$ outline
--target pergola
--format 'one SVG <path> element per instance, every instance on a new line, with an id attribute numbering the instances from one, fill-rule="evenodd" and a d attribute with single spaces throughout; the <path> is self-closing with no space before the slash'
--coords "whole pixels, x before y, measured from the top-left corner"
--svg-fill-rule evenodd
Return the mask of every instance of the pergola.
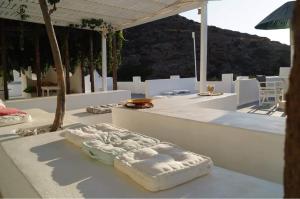
<path id="1" fill-rule="evenodd" d="M 61 0 L 57 5 L 57 9 L 51 16 L 53 24 L 57 26 L 69 26 L 72 24 L 81 24 L 82 19 L 102 19 L 113 26 L 115 30 L 121 30 L 150 22 L 197 8 L 201 8 L 201 41 L 200 76 L 200 92 L 204 91 L 205 89 L 207 62 L 207 2 L 208 0 Z M 18 15 L 20 5 L 26 5 L 26 13 L 29 17 L 25 21 L 43 24 L 44 22 L 41 10 L 39 5 L 38 0 L 15 0 L 11 2 L 8 0 L 2 0 L 0 3 L 0 18 L 15 20 L 21 20 L 19 13 Z M 101 31 L 102 39 L 102 72 L 103 90 L 107 91 L 107 65 L 106 38 L 107 30 L 103 29 L 95 29 L 95 31 Z"/>

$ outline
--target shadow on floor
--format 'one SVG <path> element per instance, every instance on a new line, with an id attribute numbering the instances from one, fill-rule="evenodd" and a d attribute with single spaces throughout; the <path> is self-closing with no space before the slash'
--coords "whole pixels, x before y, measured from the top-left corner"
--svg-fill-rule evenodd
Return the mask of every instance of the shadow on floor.
<path id="1" fill-rule="evenodd" d="M 241 112 L 252 114 L 265 115 L 270 116 L 285 117 L 286 115 L 283 111 L 276 106 L 271 104 L 264 104 L 266 105 L 259 106 L 258 102 L 254 102 L 256 103 L 252 103 L 248 104 L 238 107 L 238 111 Z"/>
<path id="2" fill-rule="evenodd" d="M 107 165 L 102 164 L 90 158 L 78 148 L 64 140 L 60 140 L 36 147 L 33 147 L 30 151 L 38 155 L 38 161 L 43 162 L 48 166 L 52 168 L 51 178 L 60 186 L 71 186 L 75 183 L 78 191 L 84 198 L 98 198 L 102 197 L 109 198 L 126 198 L 135 197 L 142 198 L 149 197 L 153 198 L 174 197 L 197 197 L 206 189 L 210 188 L 205 186 L 209 182 L 213 181 L 215 175 L 209 175 L 205 177 L 199 178 L 188 183 L 169 190 L 157 192 L 157 193 L 150 192 L 144 189 L 129 178 L 112 167 Z M 199 182 L 202 188 L 199 191 Z M 60 193 L 49 193 L 55 195 Z M 68 197 L 67 192 L 65 197 Z"/>

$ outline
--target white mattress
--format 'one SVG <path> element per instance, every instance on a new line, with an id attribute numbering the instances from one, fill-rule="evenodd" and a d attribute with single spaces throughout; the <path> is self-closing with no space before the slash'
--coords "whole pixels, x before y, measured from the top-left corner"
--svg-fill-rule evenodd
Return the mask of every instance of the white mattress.
<path id="1" fill-rule="evenodd" d="M 127 134 L 123 133 L 121 134 L 114 132 L 109 134 L 93 140 L 89 141 L 83 142 L 83 147 L 88 153 L 91 157 L 109 165 L 113 165 L 115 157 L 129 151 L 146 147 L 152 146 L 160 142 L 159 140 L 146 136 L 131 132 Z"/>
<path id="2" fill-rule="evenodd" d="M 66 139 L 67 140 L 72 143 L 79 147 L 82 147 L 83 142 L 95 139 L 108 139 L 112 136 L 109 136 L 110 133 L 118 133 L 119 135 L 123 134 L 127 135 L 129 132 L 128 130 L 120 128 L 117 128 L 109 124 L 104 123 L 90 126 L 85 126 L 80 128 L 74 129 L 68 129 L 62 132 L 62 134 Z"/>
<path id="3" fill-rule="evenodd" d="M 83 127 L 75 129 L 68 129 L 62 133 L 65 138 L 70 142 L 74 144 L 79 147 L 83 148 L 91 157 L 100 161 L 106 164 L 113 165 L 114 158 L 118 155 L 128 151 L 145 147 L 148 147 L 153 145 L 159 143 L 159 140 L 146 136 L 131 132 L 125 129 L 115 127 L 109 124 L 103 123 L 96 125 Z"/>
<path id="4" fill-rule="evenodd" d="M 22 123 L 31 122 L 32 120 L 31 116 L 29 114 L 25 114 L 21 113 L 23 114 L 17 114 L 2 116 L 0 116 L 0 127 L 13 125 Z"/>
<path id="5" fill-rule="evenodd" d="M 154 192 L 171 188 L 178 185 L 209 173 L 213 165 L 213 164 L 210 158 L 193 153 L 180 148 L 179 147 L 169 143 L 161 143 L 154 146 L 125 153 L 117 157 L 114 162 L 115 168 L 132 178 L 136 182 L 148 190 Z"/>

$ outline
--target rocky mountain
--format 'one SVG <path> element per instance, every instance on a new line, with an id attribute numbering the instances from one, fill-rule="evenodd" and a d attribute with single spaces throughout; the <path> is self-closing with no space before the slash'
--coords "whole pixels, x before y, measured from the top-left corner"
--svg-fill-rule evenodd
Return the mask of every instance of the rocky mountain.
<path id="1" fill-rule="evenodd" d="M 199 37 L 200 24 L 178 15 L 136 27 L 124 31 L 126 42 L 122 53 L 123 61 L 119 68 L 119 76 L 120 80 L 131 80 L 131 76 L 138 75 L 145 79 L 169 78 L 170 75 L 179 75 L 182 77 L 190 77 L 194 76 L 194 68 L 193 43 L 191 33 L 195 31 L 196 37 L 197 59 L 197 64 L 199 69 L 200 42 Z M 258 74 L 273 75 L 277 75 L 279 71 L 279 67 L 285 67 L 290 65 L 290 50 L 289 46 L 261 37 L 224 29 L 212 26 L 208 27 L 208 79 L 220 79 L 222 73 L 234 73 L 234 75 L 248 75 L 252 76 Z"/>

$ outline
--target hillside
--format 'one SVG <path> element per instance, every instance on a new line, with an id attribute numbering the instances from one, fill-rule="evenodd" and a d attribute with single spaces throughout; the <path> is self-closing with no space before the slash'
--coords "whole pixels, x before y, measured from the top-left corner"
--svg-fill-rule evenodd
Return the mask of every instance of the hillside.
<path id="1" fill-rule="evenodd" d="M 200 24 L 178 15 L 129 29 L 124 31 L 126 39 L 124 49 L 122 53 L 123 59 L 122 63 L 119 69 L 119 80 L 130 80 L 133 75 L 140 75 L 144 79 L 169 78 L 170 75 L 179 75 L 183 77 L 190 77 L 194 75 L 193 45 L 192 41 L 191 32 L 196 32 L 197 60 L 199 68 L 199 55 L 200 47 L 199 34 Z M 290 66 L 289 54 L 290 52 L 289 46 L 265 38 L 238 32 L 222 29 L 210 25 L 208 32 L 208 79 L 219 79 L 222 73 L 233 73 L 236 75 L 253 75 L 257 74 L 274 75 L 278 74 L 280 67 Z"/>

